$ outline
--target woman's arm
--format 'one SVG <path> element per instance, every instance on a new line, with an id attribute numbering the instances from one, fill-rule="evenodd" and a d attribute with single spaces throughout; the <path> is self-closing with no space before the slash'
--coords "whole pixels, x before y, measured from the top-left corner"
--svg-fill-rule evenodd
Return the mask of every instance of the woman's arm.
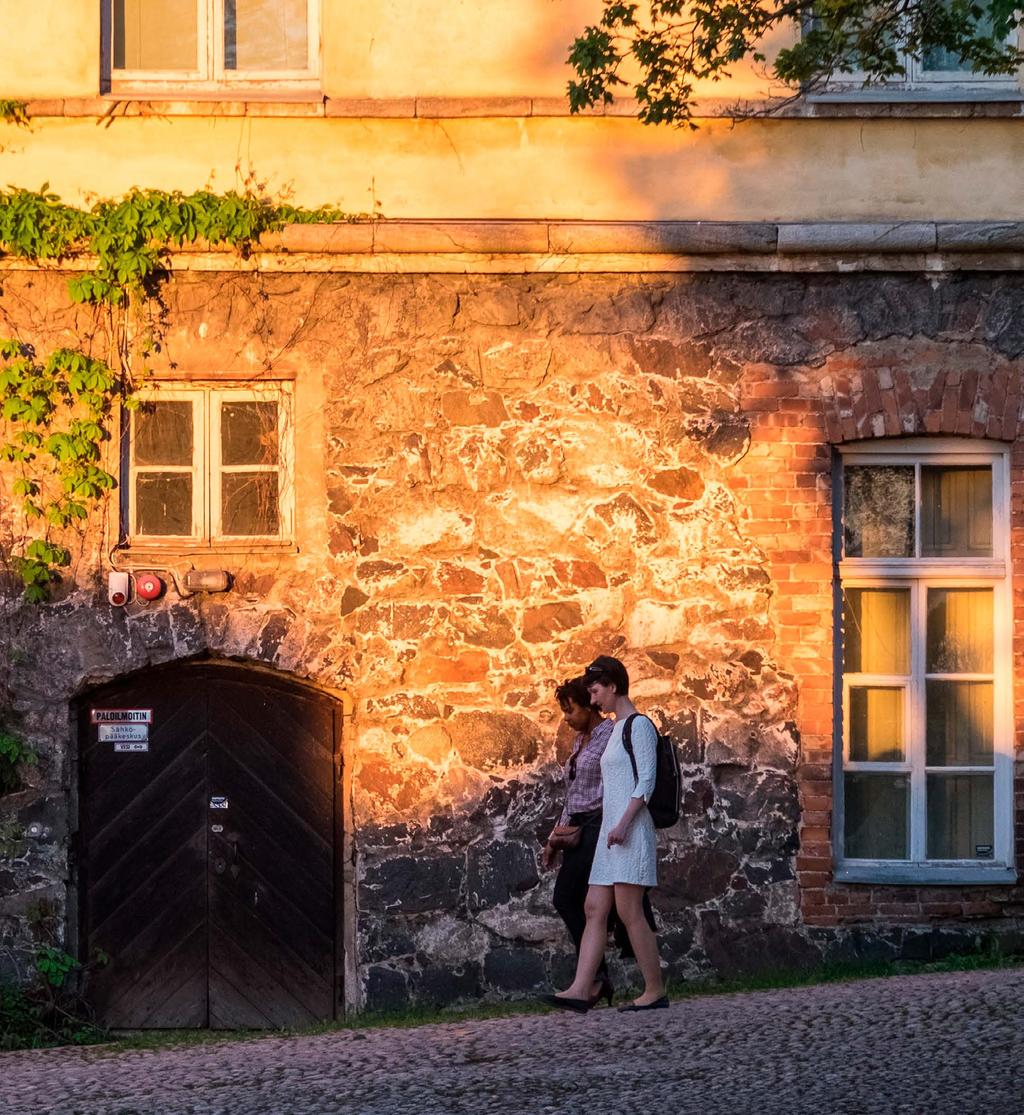
<path id="1" fill-rule="evenodd" d="M 632 796 L 641 799 L 646 803 L 650 799 L 655 785 L 657 766 L 657 732 L 651 720 L 641 715 L 631 722 L 631 740 L 637 772 L 637 783 Z"/>
<path id="2" fill-rule="evenodd" d="M 631 824 L 637 815 L 647 807 L 643 797 L 632 797 L 619 823 L 608 832 L 607 841 L 608 846 L 624 843 L 628 835 Z"/>
<path id="3" fill-rule="evenodd" d="M 638 716 L 630 723 L 630 738 L 637 770 L 637 782 L 627 807 L 619 821 L 609 832 L 607 839 L 609 847 L 623 843 L 636 816 L 646 808 L 646 804 L 653 792 L 656 774 L 657 756 L 657 734 L 652 722 L 644 716 Z"/>

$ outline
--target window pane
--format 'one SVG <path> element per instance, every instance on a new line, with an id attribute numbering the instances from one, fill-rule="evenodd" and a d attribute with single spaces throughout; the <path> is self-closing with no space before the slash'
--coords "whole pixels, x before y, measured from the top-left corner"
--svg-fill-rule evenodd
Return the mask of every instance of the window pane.
<path id="1" fill-rule="evenodd" d="M 932 859 L 991 859 L 993 855 L 993 775 L 929 775 L 927 779 L 927 858 Z"/>
<path id="2" fill-rule="evenodd" d="M 922 52 L 921 59 L 922 70 L 926 72 L 959 73 L 969 75 L 973 73 L 969 63 L 961 59 L 957 53 L 941 47 L 933 47 Z M 994 39 L 994 24 L 990 13 L 983 13 L 972 22 L 972 36 Z M 949 0 L 944 0 L 941 6 L 948 11 L 951 7 Z M 992 43 L 994 48 L 999 48 L 998 40 Z"/>
<path id="3" fill-rule="evenodd" d="M 278 474 L 274 472 L 259 472 L 255 473 L 222 473 L 222 530 L 224 535 L 277 535 L 279 531 L 278 504 Z"/>
<path id="4" fill-rule="evenodd" d="M 847 773 L 844 777 L 845 830 L 844 834 L 845 856 L 852 858 L 889 859 L 908 859 L 908 776 L 901 775 Z"/>
<path id="5" fill-rule="evenodd" d="M 222 463 L 226 465 L 257 464 L 276 464 L 278 459 L 278 410 L 276 402 L 224 402 L 221 408 L 221 441 Z"/>
<path id="6" fill-rule="evenodd" d="M 197 71 L 197 0 L 112 0 L 113 69 L 188 71 Z"/>
<path id="7" fill-rule="evenodd" d="M 144 404 L 133 416 L 134 433 L 133 446 L 135 463 L 145 465 L 192 465 L 193 455 L 192 404 L 188 402 L 150 402 Z"/>
<path id="8" fill-rule="evenodd" d="M 992 556 L 992 477 L 991 468 L 922 467 L 922 512 L 921 517 L 922 555 L 928 557 L 949 557 L 958 556 L 979 557 Z"/>
<path id="9" fill-rule="evenodd" d="M 848 557 L 914 557 L 914 468 L 904 466 L 850 466 L 844 470 L 844 554 Z"/>
<path id="10" fill-rule="evenodd" d="M 927 764 L 931 766 L 966 766 L 991 764 L 993 754 L 993 684 L 986 682 L 961 682 L 928 680 L 926 684 L 927 724 Z"/>
<path id="11" fill-rule="evenodd" d="M 225 65 L 228 70 L 253 71 L 303 70 L 308 69 L 307 26 L 307 0 L 225 0 L 225 40 Z"/>
<path id="12" fill-rule="evenodd" d="M 854 761 L 897 762 L 904 759 L 903 729 L 904 721 L 903 689 L 894 687 L 870 687 L 854 686 L 850 691 L 849 758 Z"/>
<path id="13" fill-rule="evenodd" d="M 930 673 L 987 673 L 993 670 L 993 594 L 991 589 L 928 589 L 926 669 Z"/>
<path id="14" fill-rule="evenodd" d="M 851 589 L 844 591 L 844 667 L 847 672 L 856 672 L 890 674 L 905 674 L 909 672 L 909 589 Z"/>
<path id="15" fill-rule="evenodd" d="M 192 475 L 185 473 L 139 473 L 135 477 L 136 533 L 143 535 L 173 535 L 188 536 L 192 534 Z"/>

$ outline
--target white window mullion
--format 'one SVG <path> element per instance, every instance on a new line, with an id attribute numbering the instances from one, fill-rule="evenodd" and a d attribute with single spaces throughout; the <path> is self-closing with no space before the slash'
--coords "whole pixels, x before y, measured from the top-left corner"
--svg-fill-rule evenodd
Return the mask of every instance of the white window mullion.
<path id="1" fill-rule="evenodd" d="M 205 21 L 205 27 L 201 22 L 201 30 L 203 34 L 207 58 L 207 71 L 211 80 L 222 83 L 225 77 L 224 54 L 224 0 L 200 0 L 203 13 L 200 19 Z"/>

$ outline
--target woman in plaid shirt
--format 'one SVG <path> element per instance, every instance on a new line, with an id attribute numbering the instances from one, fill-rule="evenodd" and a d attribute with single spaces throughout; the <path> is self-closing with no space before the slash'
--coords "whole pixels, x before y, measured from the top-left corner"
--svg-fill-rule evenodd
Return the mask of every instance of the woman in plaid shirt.
<path id="1" fill-rule="evenodd" d="M 566 724 L 576 733 L 570 755 L 565 765 L 566 797 L 557 825 L 581 825 L 580 841 L 575 847 L 562 850 L 562 861 L 555 883 L 553 901 L 555 908 L 567 927 L 578 955 L 586 920 L 584 906 L 590 873 L 602 820 L 602 792 L 601 759 L 613 730 L 614 721 L 603 718 L 596 706 L 592 705 L 586 678 L 582 676 L 563 683 L 554 692 Z M 603 958 L 593 988 L 593 1002 L 606 998 L 610 1005 L 613 991 Z M 627 936 L 613 911 L 610 921 L 623 956 L 633 956 Z M 543 866 L 550 868 L 558 858 L 558 851 L 547 842 L 542 853 Z M 644 908 L 652 928 L 654 924 L 649 902 L 645 895 Z"/>

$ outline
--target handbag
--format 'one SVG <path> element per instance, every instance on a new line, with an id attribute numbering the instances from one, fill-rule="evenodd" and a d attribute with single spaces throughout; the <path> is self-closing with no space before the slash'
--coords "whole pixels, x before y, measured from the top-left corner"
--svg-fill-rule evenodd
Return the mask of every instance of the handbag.
<path id="1" fill-rule="evenodd" d="M 576 847 L 580 842 L 582 830 L 582 825 L 557 825 L 552 829 L 547 842 L 553 849 L 564 850 Z"/>

